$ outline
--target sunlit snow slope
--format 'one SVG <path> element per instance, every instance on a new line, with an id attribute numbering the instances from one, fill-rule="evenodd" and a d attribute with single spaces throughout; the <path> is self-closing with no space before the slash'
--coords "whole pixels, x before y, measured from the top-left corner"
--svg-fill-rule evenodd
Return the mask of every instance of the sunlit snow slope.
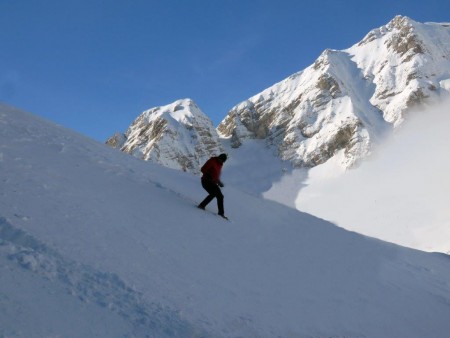
<path id="1" fill-rule="evenodd" d="M 422 337 L 447 337 L 450 330 L 450 261 L 447 255 L 423 253 L 386 243 L 346 231 L 315 217 L 239 191 L 239 187 L 224 187 L 226 211 L 232 222 L 227 222 L 214 215 L 215 205 L 209 206 L 209 213 L 194 207 L 204 196 L 198 177 L 141 161 L 23 112 L 0 105 L 0 336 L 15 337 L 61 336 L 66 337 Z M 227 169 L 225 165 L 222 179 L 226 182 Z"/>

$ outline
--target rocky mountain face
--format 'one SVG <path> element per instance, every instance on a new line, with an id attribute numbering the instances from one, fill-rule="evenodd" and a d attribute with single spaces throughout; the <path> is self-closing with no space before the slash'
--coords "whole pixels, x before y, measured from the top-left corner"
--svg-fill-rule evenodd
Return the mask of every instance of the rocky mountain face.
<path id="1" fill-rule="evenodd" d="M 386 25 L 372 31 L 360 42 L 346 50 L 325 50 L 311 66 L 295 74 L 232 108 L 226 117 L 217 127 L 220 137 L 231 138 L 232 147 L 238 147 L 248 139 L 264 139 L 269 147 L 282 159 L 291 161 L 295 166 L 314 167 L 335 156 L 344 168 L 353 167 L 361 159 L 367 156 L 383 134 L 401 125 L 409 111 L 449 94 L 450 88 L 450 24 L 429 23 L 423 24 L 399 15 Z"/>
<path id="2" fill-rule="evenodd" d="M 107 140 L 107 144 L 139 158 L 159 163 L 167 167 L 195 173 L 199 171 L 200 166 L 210 157 L 224 151 L 222 147 L 216 131 L 213 126 L 211 121 L 198 107 L 191 99 L 184 99 L 165 106 L 153 108 L 144 112 L 132 123 L 124 134 L 117 133 Z"/>

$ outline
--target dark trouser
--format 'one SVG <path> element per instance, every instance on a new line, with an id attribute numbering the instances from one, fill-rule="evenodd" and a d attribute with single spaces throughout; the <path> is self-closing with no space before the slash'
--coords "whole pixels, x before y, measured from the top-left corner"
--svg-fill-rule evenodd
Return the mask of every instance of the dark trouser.
<path id="1" fill-rule="evenodd" d="M 215 198 L 217 198 L 218 214 L 220 215 L 224 215 L 224 205 L 223 203 L 224 197 L 219 186 L 216 184 L 208 180 L 204 179 L 201 180 L 202 186 L 206 191 L 207 191 L 209 195 L 200 203 L 199 207 L 203 208 L 203 209 Z"/>

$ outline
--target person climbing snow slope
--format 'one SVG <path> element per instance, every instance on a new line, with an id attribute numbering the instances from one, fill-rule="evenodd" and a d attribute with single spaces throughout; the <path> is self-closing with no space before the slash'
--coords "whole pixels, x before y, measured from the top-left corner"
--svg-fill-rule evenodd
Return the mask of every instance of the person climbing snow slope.
<path id="1" fill-rule="evenodd" d="M 207 205 L 215 198 L 217 199 L 218 215 L 228 220 L 224 213 L 224 196 L 220 188 L 224 186 L 220 179 L 222 167 L 224 163 L 227 159 L 227 154 L 220 154 L 219 156 L 210 158 L 201 168 L 202 175 L 201 180 L 202 187 L 208 192 L 208 195 L 197 207 L 204 210 Z"/>

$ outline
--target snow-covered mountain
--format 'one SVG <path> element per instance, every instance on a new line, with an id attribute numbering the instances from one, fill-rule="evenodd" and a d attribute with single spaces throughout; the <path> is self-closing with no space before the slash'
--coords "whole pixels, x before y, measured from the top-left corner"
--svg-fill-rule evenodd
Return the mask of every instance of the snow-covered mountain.
<path id="1" fill-rule="evenodd" d="M 165 107 L 154 108 L 141 115 L 124 134 L 117 134 L 107 142 L 140 158 L 149 159 L 163 165 L 196 173 L 207 158 L 226 149 L 230 154 L 226 167 L 228 173 L 226 181 L 253 195 L 261 196 L 333 221 L 346 229 L 421 250 L 449 252 L 448 237 L 449 216 L 444 206 L 448 204 L 448 162 L 444 158 L 449 149 L 445 128 L 449 125 L 445 116 L 449 105 L 433 105 L 450 96 L 450 23 L 419 23 L 407 17 L 398 16 L 386 25 L 371 31 L 358 43 L 345 50 L 327 50 L 309 67 L 276 84 L 233 108 L 218 127 L 218 137 L 210 122 L 191 100 L 181 100 Z M 377 152 L 391 153 L 375 165 L 361 160 Z M 411 124 L 416 125 L 406 140 L 396 137 Z M 400 145 L 389 150 L 388 141 L 392 136 Z M 346 170 L 360 163 L 363 167 L 362 173 Z M 441 114 L 428 113 L 431 106 L 443 111 Z M 409 123 L 416 116 L 425 116 L 421 122 Z M 379 165 L 380 170 L 365 169 Z M 408 208 L 415 208 L 413 218 Z M 184 114 L 196 116 L 187 120 Z M 353 181 L 343 176 L 356 177 Z M 372 162 L 378 156 L 370 156 Z M 399 174 L 400 166 L 405 170 Z"/>
<path id="2" fill-rule="evenodd" d="M 358 43 L 345 50 L 325 50 L 311 66 L 276 84 L 232 108 L 217 129 L 219 136 L 230 139 L 232 147 L 236 148 L 249 139 L 264 139 L 275 155 L 297 167 L 314 167 L 335 156 L 343 168 L 350 168 L 371 153 L 373 149 L 387 133 L 401 125 L 409 112 L 425 104 L 436 102 L 450 93 L 450 23 L 419 23 L 407 17 L 398 16 L 386 25 L 371 31 Z M 151 160 L 169 167 L 197 173 L 200 165 L 209 157 L 223 151 L 219 138 L 210 121 L 191 99 L 177 101 L 167 106 L 153 108 L 141 114 L 132 124 L 124 134 L 116 133 L 106 143 L 145 160 Z"/>
<path id="3" fill-rule="evenodd" d="M 0 105 L 0 181 L 2 185 L 0 198 L 0 336 L 15 337 L 245 337 L 250 338 L 289 337 L 446 338 L 450 329 L 450 261 L 448 255 L 423 253 L 345 231 L 328 222 L 284 206 L 244 193 L 230 185 L 224 188 L 227 213 L 233 221 L 227 222 L 214 214 L 215 205 L 207 207 L 213 213 L 197 210 L 196 203 L 205 196 L 196 176 L 139 160 L 31 115 Z"/>
<path id="4" fill-rule="evenodd" d="M 192 172 L 198 172 L 200 167 L 208 158 L 223 152 L 217 133 L 210 120 L 191 99 L 184 99 L 165 106 L 153 108 L 144 112 L 132 123 L 124 134 L 117 133 L 107 140 L 107 144 L 139 158 L 152 161 L 174 169 Z"/>
<path id="5" fill-rule="evenodd" d="M 407 113 L 420 105 L 432 102 L 450 93 L 450 24 L 436 23 L 419 23 L 407 17 L 398 16 L 386 25 L 370 32 L 363 40 L 346 50 L 325 50 L 312 65 L 234 107 L 218 127 L 219 134 L 223 137 L 231 138 L 232 147 L 238 147 L 249 138 L 263 139 L 281 159 L 290 161 L 297 167 L 312 167 L 325 162 L 335 155 L 342 167 L 349 168 L 368 155 L 386 132 L 401 125 Z"/>

